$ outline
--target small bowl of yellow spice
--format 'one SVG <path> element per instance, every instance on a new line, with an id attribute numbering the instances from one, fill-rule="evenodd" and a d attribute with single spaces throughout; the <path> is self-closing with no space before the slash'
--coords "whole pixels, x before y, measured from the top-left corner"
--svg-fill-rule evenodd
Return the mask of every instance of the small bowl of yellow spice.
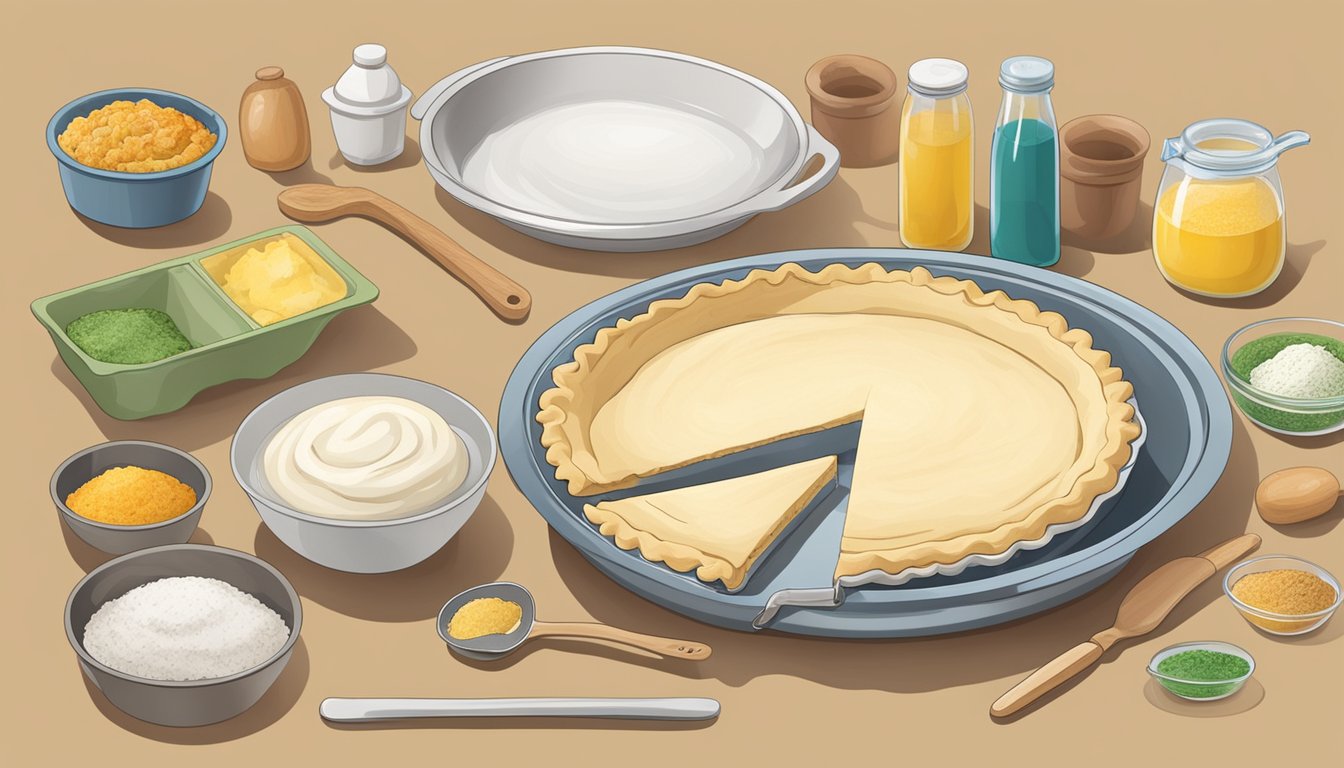
<path id="1" fill-rule="evenodd" d="M 145 441 L 126 440 L 105 443 L 84 449 L 65 460 L 52 475 L 50 493 L 61 519 L 79 538 L 95 548 L 115 555 L 155 546 L 186 543 L 196 529 L 213 484 L 206 467 L 188 453 L 166 445 Z"/>
<path id="2" fill-rule="evenodd" d="M 1312 632 L 1325 624 L 1341 604 L 1341 590 L 1339 582 L 1323 568 L 1300 558 L 1280 555 L 1269 555 L 1247 560 L 1230 569 L 1224 578 L 1224 591 L 1243 617 L 1256 628 L 1273 635 L 1290 636 Z"/>

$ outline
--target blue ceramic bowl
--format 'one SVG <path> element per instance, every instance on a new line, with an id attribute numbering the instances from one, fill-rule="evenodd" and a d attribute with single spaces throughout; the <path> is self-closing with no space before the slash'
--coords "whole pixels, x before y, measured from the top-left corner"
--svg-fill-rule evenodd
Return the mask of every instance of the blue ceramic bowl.
<path id="1" fill-rule="evenodd" d="M 148 228 L 166 225 L 185 219 L 200 209 L 206 197 L 213 163 L 226 143 L 227 128 L 223 118 L 207 106 L 186 96 L 166 91 L 143 88 L 121 88 L 101 91 L 76 99 L 58 110 L 49 122 L 46 131 L 47 144 L 57 161 L 62 185 L 69 205 L 78 213 L 97 222 L 125 228 Z M 215 145 L 202 157 L 182 167 L 160 172 L 134 173 L 102 170 L 82 165 L 64 151 L 56 141 L 72 120 L 118 100 L 138 101 L 144 97 L 163 107 L 172 107 L 199 120 L 218 137 Z"/>

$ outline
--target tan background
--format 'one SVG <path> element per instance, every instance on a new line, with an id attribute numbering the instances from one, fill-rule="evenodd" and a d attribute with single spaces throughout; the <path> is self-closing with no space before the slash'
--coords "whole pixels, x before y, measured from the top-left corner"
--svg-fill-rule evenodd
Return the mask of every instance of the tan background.
<path id="1" fill-rule="evenodd" d="M 1190 299 L 1165 285 L 1147 252 L 1147 217 L 1162 165 L 1149 155 L 1141 221 L 1107 253 L 1068 246 L 1057 269 L 1113 288 L 1171 319 L 1213 360 L 1227 334 L 1249 321 L 1279 315 L 1341 316 L 1341 170 L 1341 4 L 1311 0 L 1234 6 L 1231 2 L 972 3 L 596 2 L 406 4 L 384 1 L 353 3 L 149 3 L 28 3 L 6 42 L 9 87 L 3 123 L 5 256 L 3 276 L 6 528 L 4 536 L 6 694 L 0 716 L 15 763 L 264 764 L 310 757 L 325 764 L 494 757 L 496 763 L 715 765 L 760 758 L 787 765 L 866 754 L 893 764 L 1177 764 L 1177 758 L 1232 764 L 1339 756 L 1344 618 L 1306 639 L 1276 640 L 1251 631 L 1207 582 L 1154 635 L 1123 646 L 1062 698 L 1013 723 L 992 722 L 989 702 L 1036 665 L 1109 624 L 1124 591 L 1155 566 L 1250 529 L 1265 536 L 1263 551 L 1302 554 L 1344 577 L 1339 508 L 1319 521 L 1277 531 L 1259 521 L 1250 502 L 1257 477 L 1285 466 L 1319 463 L 1344 476 L 1340 438 L 1279 440 L 1237 417 L 1230 467 L 1208 500 L 1100 591 L 1045 615 L 969 635 L 900 642 L 844 642 L 734 633 L 704 626 L 646 603 L 604 578 L 544 525 L 499 467 L 485 502 L 457 539 L 425 564 L 392 575 L 351 577 L 297 558 L 264 529 L 228 470 L 229 436 L 244 415 L 264 398 L 304 380 L 339 372 L 376 369 L 428 379 L 464 395 L 492 417 L 511 367 L 534 337 L 571 310 L 628 283 L 682 267 L 758 252 L 819 246 L 896 245 L 896 167 L 847 171 L 817 196 L 706 245 L 671 253 L 625 256 L 571 251 L 527 239 L 437 192 L 410 138 L 404 156 L 374 173 L 347 168 L 337 156 L 320 92 L 346 68 L 353 45 L 378 40 L 416 94 L 458 67 L 502 54 L 604 42 L 662 47 L 716 59 L 774 83 L 807 113 L 802 74 L 815 59 L 839 51 L 884 59 L 900 74 L 917 58 L 945 54 L 967 62 L 979 121 L 977 199 L 986 205 L 989 135 L 1000 95 L 994 78 L 1001 58 L 1024 51 L 1047 55 L 1057 64 L 1056 110 L 1061 121 L 1089 112 L 1120 112 L 1145 124 L 1157 144 L 1197 118 L 1230 115 L 1313 133 L 1314 144 L 1286 155 L 1280 167 L 1290 212 L 1288 267 L 1267 293 L 1229 304 Z M 532 289 L 536 307 L 525 325 L 505 325 L 414 249 L 370 222 L 346 220 L 316 231 L 383 289 L 378 304 L 337 318 L 304 359 L 265 382 L 238 382 L 206 392 L 181 412 L 128 424 L 103 416 L 65 369 L 27 309 L 31 299 L 285 223 L 273 201 L 281 184 L 323 179 L 372 187 L 418 212 Z M 254 709 L 229 723 L 187 731 L 155 727 L 127 718 L 84 683 L 62 633 L 60 615 L 69 588 L 104 556 L 65 534 L 52 512 L 46 478 L 63 457 L 88 445 L 115 438 L 146 438 L 192 450 L 211 469 L 217 485 L 197 539 L 258 553 L 287 573 L 304 599 L 306 620 L 297 654 L 274 690 Z M 83 221 L 67 208 L 41 134 L 50 114 L 73 97 L 110 86 L 143 85 L 181 91 L 209 103 L 234 122 L 239 96 L 258 66 L 281 64 L 305 94 L 314 130 L 311 166 L 274 179 L 245 165 L 236 136 L 216 162 L 210 197 L 196 217 L 160 230 L 124 232 Z M 432 617 L 448 595 L 501 576 L 531 587 L 545 619 L 602 619 L 634 629 L 704 640 L 716 650 L 704 665 L 642 662 L 616 651 L 592 656 L 550 646 L 523 653 L 500 668 L 474 668 L 451 658 L 434 633 Z M 683 728 L 604 723 L 521 723 L 515 732 L 479 722 L 356 732 L 322 724 L 317 702 L 329 695 L 494 696 L 525 695 L 694 695 L 720 698 L 724 713 L 715 724 Z M 1145 664 L 1166 643 L 1222 638 L 1250 649 L 1261 666 L 1246 693 L 1223 704 L 1179 706 L 1146 687 Z M 987 216 L 981 207 L 973 251 L 986 252 Z"/>

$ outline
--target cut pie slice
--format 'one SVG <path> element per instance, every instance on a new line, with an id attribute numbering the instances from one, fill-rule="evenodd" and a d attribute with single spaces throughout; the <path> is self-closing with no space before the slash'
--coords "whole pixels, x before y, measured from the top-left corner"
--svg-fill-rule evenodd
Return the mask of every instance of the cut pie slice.
<path id="1" fill-rule="evenodd" d="M 637 549 L 646 560 L 663 563 L 680 572 L 695 571 L 697 577 L 704 582 L 721 581 L 730 591 L 741 587 L 753 565 L 796 516 L 836 480 L 837 458 L 830 456 L 768 470 L 759 473 L 652 494 L 584 506 L 585 515 L 623 550 Z"/>

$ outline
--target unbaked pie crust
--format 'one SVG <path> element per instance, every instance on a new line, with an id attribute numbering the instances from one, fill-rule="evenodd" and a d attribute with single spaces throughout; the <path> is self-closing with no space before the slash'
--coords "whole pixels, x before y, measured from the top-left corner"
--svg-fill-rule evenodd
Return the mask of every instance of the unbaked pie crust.
<path id="1" fill-rule="evenodd" d="M 860 439 L 836 577 L 952 563 L 971 555 L 1004 552 L 1016 542 L 1040 539 L 1050 525 L 1081 520 L 1096 497 L 1113 488 L 1139 430 L 1131 404 L 1132 387 L 1085 330 L 1069 328 L 1064 317 L 998 291 L 985 293 L 971 280 L 932 276 L 925 268 L 890 272 L 877 265 L 831 265 L 816 273 L 791 263 L 771 271 L 755 270 L 741 280 L 696 285 L 682 298 L 654 301 L 644 314 L 603 329 L 552 374 L 556 386 L 542 393 L 538 417 L 547 459 L 574 496 L 589 496 L 631 487 L 643 478 L 860 420 Z M 715 531 L 708 521 L 693 541 L 671 542 L 703 550 Z"/>

